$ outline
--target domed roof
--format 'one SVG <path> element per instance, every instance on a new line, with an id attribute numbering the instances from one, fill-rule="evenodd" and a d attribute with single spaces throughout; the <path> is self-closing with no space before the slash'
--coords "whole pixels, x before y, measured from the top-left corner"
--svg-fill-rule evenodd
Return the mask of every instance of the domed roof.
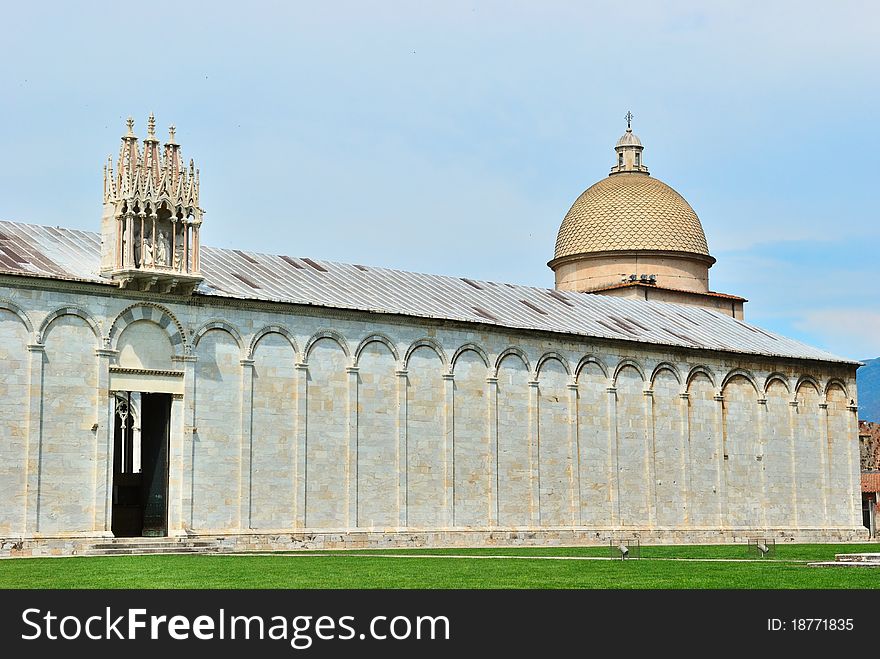
<path id="1" fill-rule="evenodd" d="M 684 198 L 668 185 L 644 173 L 621 171 L 597 182 L 578 197 L 564 218 L 557 237 L 554 259 L 578 254 L 609 251 L 656 250 L 684 252 L 711 258 L 699 218 Z"/>
<path id="2" fill-rule="evenodd" d="M 640 147 L 642 146 L 641 142 L 637 136 L 633 133 L 631 128 L 627 128 L 626 132 L 620 137 L 615 146 L 615 148 L 623 146 L 635 146 Z"/>

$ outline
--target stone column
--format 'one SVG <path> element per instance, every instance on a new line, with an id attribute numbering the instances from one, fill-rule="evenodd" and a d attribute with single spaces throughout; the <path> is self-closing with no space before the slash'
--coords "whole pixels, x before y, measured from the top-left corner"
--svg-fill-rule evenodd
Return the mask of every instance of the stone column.
<path id="1" fill-rule="evenodd" d="M 444 494 L 445 526 L 455 526 L 454 494 L 454 376 L 452 372 L 441 375 L 444 381 L 445 397 L 444 462 Z"/>
<path id="2" fill-rule="evenodd" d="M 571 525 L 581 525 L 581 499 L 580 476 L 580 463 L 578 429 L 578 386 L 576 381 L 572 380 L 567 386 L 569 393 L 569 431 L 570 453 L 570 511 Z"/>
<path id="3" fill-rule="evenodd" d="M 646 430 L 645 475 L 648 486 L 648 528 L 655 528 L 657 517 L 657 504 L 656 457 L 654 418 L 654 407 L 653 390 L 646 388 L 643 392 L 645 401 L 644 410 Z"/>
<path id="4" fill-rule="evenodd" d="M 252 462 L 252 412 L 254 365 L 254 359 L 241 359 L 240 363 L 242 367 L 241 374 L 241 423 L 240 446 L 240 471 L 239 530 L 250 530 L 251 526 Z"/>
<path id="5" fill-rule="evenodd" d="M 129 210 L 126 215 L 126 221 L 127 227 L 125 235 L 127 239 L 125 242 L 125 257 L 124 268 L 134 268 L 134 221 L 135 215 L 133 211 Z"/>
<path id="6" fill-rule="evenodd" d="M 346 500 L 347 504 L 346 523 L 346 528 L 355 528 L 358 524 L 358 502 L 357 498 L 358 466 L 358 405 L 359 367 L 351 366 L 345 369 L 349 376 L 348 383 L 348 432 Z"/>
<path id="7" fill-rule="evenodd" d="M 691 484 L 692 456 L 691 452 L 690 431 L 689 392 L 681 392 L 679 396 L 682 428 L 680 439 L 680 478 L 681 486 L 679 490 L 683 494 L 682 498 L 684 509 L 683 524 L 689 527 L 691 523 L 689 515 L 691 508 L 690 504 L 692 495 Z"/>
<path id="8" fill-rule="evenodd" d="M 172 362 L 184 371 L 184 394 L 182 399 L 172 398 L 172 420 L 169 446 L 168 521 L 168 531 L 170 536 L 185 535 L 193 526 L 192 512 L 193 478 L 193 445 L 194 435 L 197 431 L 195 415 L 195 366 L 198 359 L 195 355 L 186 354 L 172 357 Z"/>
<path id="9" fill-rule="evenodd" d="M 407 371 L 403 369 L 396 370 L 398 390 L 398 447 L 397 454 L 398 488 L 397 504 L 398 508 L 398 528 L 404 528 L 408 527 L 408 459 L 407 394 Z"/>
<path id="10" fill-rule="evenodd" d="M 95 488 L 93 529 L 99 534 L 112 535 L 113 465 L 113 448 L 115 421 L 115 397 L 109 393 L 109 364 L 118 351 L 101 348 L 96 350 L 98 365 L 97 404 L 97 419 L 95 431 Z"/>
<path id="11" fill-rule="evenodd" d="M 38 505 L 41 452 L 41 417 L 43 389 L 43 372 L 45 356 L 45 347 L 41 344 L 29 344 L 27 347 L 29 355 L 27 430 L 27 447 L 25 460 L 26 470 L 26 504 L 24 514 L 24 531 L 25 535 L 31 536 L 38 531 Z"/>
<path id="12" fill-rule="evenodd" d="M 528 381 L 529 391 L 529 447 L 530 519 L 531 527 L 539 527 L 541 523 L 540 496 L 540 457 L 539 414 L 539 383 L 536 379 Z"/>
<path id="13" fill-rule="evenodd" d="M 614 527 L 620 524 L 621 515 L 620 510 L 619 481 L 619 451 L 617 425 L 617 389 L 613 384 L 605 389 L 608 394 L 608 412 L 609 426 L 608 449 L 609 462 L 608 467 L 608 480 L 611 502 L 611 514 L 610 525 Z"/>
<path id="14" fill-rule="evenodd" d="M 718 493 L 718 521 L 719 527 L 726 527 L 728 520 L 728 509 L 726 479 L 728 455 L 727 456 L 725 420 L 724 395 L 716 394 L 713 399 L 716 403 L 715 426 L 717 441 L 718 466 L 716 480 L 716 485 Z"/>
<path id="15" fill-rule="evenodd" d="M 122 269 L 124 262 L 124 253 L 123 248 L 124 244 L 123 237 L 125 230 L 125 223 L 124 216 L 121 214 L 116 217 L 117 222 L 116 251 L 114 258 L 115 269 Z"/>
<path id="16" fill-rule="evenodd" d="M 200 243 L 199 234 L 200 224 L 196 222 L 193 226 L 193 265 L 192 272 L 196 273 L 200 272 Z"/>
<path id="17" fill-rule="evenodd" d="M 294 527 L 303 528 L 306 524 L 306 510 L 307 446 L 307 425 L 308 365 L 303 362 L 295 363 L 297 392 L 296 407 L 296 441 L 294 453 Z"/>
<path id="18" fill-rule="evenodd" d="M 498 378 L 490 375 L 487 379 L 487 407 L 489 435 L 489 463 L 490 467 L 489 492 L 489 500 L 488 504 L 489 510 L 488 518 L 489 526 L 497 526 L 499 518 L 499 494 L 498 480 L 499 476 L 498 453 L 498 413 L 497 409 L 498 391 Z"/>
<path id="19" fill-rule="evenodd" d="M 181 262 L 181 270 L 186 273 L 190 271 L 189 264 L 190 263 L 189 256 L 190 256 L 189 252 L 190 248 L 189 241 L 190 227 L 189 223 L 184 220 L 183 223 L 183 232 L 184 244 Z"/>

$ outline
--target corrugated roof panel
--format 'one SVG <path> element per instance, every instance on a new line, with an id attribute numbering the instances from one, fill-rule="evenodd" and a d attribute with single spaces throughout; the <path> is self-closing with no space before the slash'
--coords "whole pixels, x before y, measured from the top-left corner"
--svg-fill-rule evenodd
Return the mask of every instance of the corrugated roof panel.
<path id="1" fill-rule="evenodd" d="M 512 328 L 554 332 L 607 339 L 825 361 L 855 363 L 794 340 L 765 331 L 715 311 L 684 305 L 613 297 L 394 270 L 295 257 L 201 247 L 203 279 L 195 293 L 208 296 L 260 300 L 495 325 Z M 0 271 L 13 274 L 85 281 L 115 285 L 99 275 L 100 237 L 97 233 L 0 221 Z"/>

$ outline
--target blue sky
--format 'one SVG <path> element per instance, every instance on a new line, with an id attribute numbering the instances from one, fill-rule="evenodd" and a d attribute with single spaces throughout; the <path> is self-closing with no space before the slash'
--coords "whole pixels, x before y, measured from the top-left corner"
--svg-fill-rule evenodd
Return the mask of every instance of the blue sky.
<path id="1" fill-rule="evenodd" d="M 717 263 L 710 272 L 712 289 L 747 296 L 746 320 L 853 358 L 880 356 L 880 221 L 877 176 L 880 39 L 880 4 L 873 2 L 453 2 L 333 2 L 15 3 L 4 7 L 6 29 L 0 47 L 0 219 L 99 230 L 102 164 L 116 152 L 129 113 L 142 137 L 150 110 L 163 128 L 174 122 L 186 158 L 194 157 L 201 170 L 205 244 L 552 287 L 552 272 L 547 268 L 561 219 L 580 192 L 607 174 L 629 109 L 651 173 L 676 188 L 698 212 Z"/>

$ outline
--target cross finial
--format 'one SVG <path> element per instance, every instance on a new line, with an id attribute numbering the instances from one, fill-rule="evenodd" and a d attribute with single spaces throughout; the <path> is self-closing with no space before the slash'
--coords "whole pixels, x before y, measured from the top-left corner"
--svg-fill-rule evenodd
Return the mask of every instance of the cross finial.
<path id="1" fill-rule="evenodd" d="M 627 129 L 631 131 L 631 122 L 633 118 L 631 111 L 628 111 L 625 117 L 627 121 Z"/>
<path id="2" fill-rule="evenodd" d="M 134 119 L 130 116 L 126 119 L 126 124 L 128 131 L 126 136 L 134 136 L 133 129 L 134 123 Z"/>

